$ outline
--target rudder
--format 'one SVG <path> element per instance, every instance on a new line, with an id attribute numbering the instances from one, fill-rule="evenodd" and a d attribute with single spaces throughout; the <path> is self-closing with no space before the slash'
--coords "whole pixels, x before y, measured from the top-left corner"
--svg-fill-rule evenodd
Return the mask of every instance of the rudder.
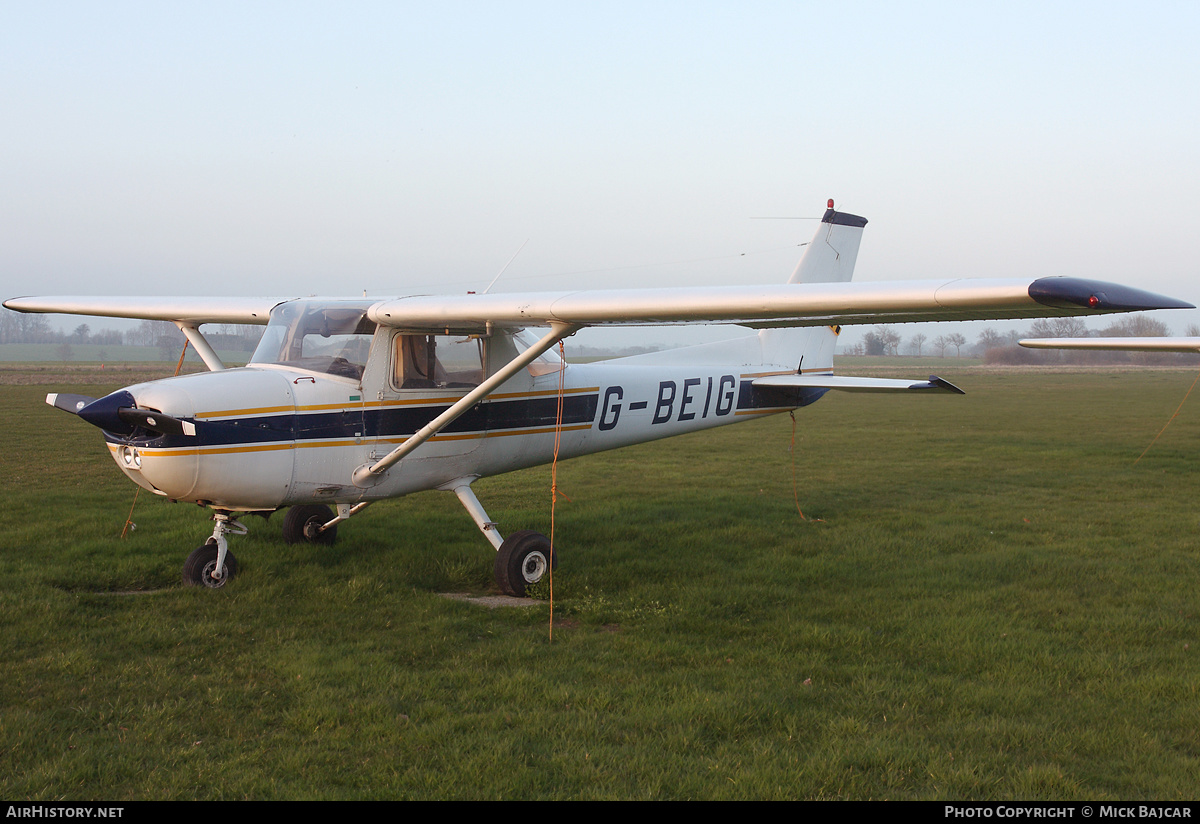
<path id="1" fill-rule="evenodd" d="M 860 216 L 835 211 L 831 198 L 820 225 L 789 280 L 789 284 L 846 282 L 851 281 L 866 219 Z M 764 366 L 775 366 L 804 373 L 819 372 L 832 372 L 832 358 L 839 331 L 837 327 L 766 328 L 759 332 Z"/>

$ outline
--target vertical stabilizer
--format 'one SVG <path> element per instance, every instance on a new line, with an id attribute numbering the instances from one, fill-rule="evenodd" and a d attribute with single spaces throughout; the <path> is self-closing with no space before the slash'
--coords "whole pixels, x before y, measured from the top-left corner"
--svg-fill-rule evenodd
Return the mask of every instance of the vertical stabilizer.
<path id="1" fill-rule="evenodd" d="M 835 212 L 832 198 L 817 231 L 788 282 L 792 284 L 837 282 L 851 281 L 866 219 L 857 215 Z M 806 373 L 832 371 L 832 358 L 839 331 L 833 327 L 765 328 L 759 333 L 764 365 Z"/>
<path id="2" fill-rule="evenodd" d="M 835 212 L 831 198 L 819 229 L 807 248 L 788 283 L 800 283 L 847 282 L 851 280 L 866 219 L 852 214 Z"/>

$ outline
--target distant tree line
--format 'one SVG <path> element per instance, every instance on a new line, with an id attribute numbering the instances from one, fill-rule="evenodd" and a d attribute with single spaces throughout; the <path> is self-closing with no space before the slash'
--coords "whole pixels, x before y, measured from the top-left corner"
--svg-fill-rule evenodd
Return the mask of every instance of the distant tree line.
<path id="1" fill-rule="evenodd" d="M 74 345 L 159 347 L 167 357 L 173 351 L 176 358 L 186 340 L 175 324 L 164 321 L 142 321 L 138 326 L 123 332 L 115 329 L 92 330 L 89 324 L 82 323 L 69 333 L 52 328 L 47 315 L 18 313 L 5 309 L 0 312 L 0 344 L 56 344 L 65 353 Z M 228 324 L 206 326 L 203 331 L 206 338 L 214 348 L 229 351 L 252 352 L 262 334 L 264 327 Z"/>
<path id="2" fill-rule="evenodd" d="M 143 321 L 136 327 L 123 332 L 115 329 L 92 330 L 89 324 L 82 323 L 69 333 L 52 328 L 46 315 L 14 312 L 6 309 L 0 312 L 0 343 L 58 343 L 108 345 L 156 346 L 164 336 L 183 341 L 183 335 L 174 324 L 164 321 Z M 206 338 L 217 348 L 252 350 L 261 336 L 262 327 L 230 324 L 208 325 L 203 331 Z"/>

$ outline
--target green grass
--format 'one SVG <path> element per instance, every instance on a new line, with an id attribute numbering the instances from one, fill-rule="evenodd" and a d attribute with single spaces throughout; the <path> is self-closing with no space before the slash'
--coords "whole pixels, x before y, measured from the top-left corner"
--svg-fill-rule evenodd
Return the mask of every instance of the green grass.
<path id="1" fill-rule="evenodd" d="M 232 542 L 243 571 L 223 592 L 180 587 L 182 559 L 212 530 L 205 510 L 140 497 L 132 537 L 118 539 L 135 491 L 109 460 L 95 431 L 40 402 L 48 389 L 98 394 L 115 386 L 6 386 L 0 415 L 6 546 L 0 557 L 0 795 L 8 799 L 593 798 L 1191 799 L 1200 773 L 1200 672 L 1196 591 L 1200 562 L 1196 538 L 1200 407 L 1190 402 L 1140 463 L 1133 463 L 1175 410 L 1194 377 L 1189 372 L 1079 373 L 950 372 L 967 397 L 832 395 L 798 413 L 795 463 L 803 521 L 794 504 L 787 415 L 571 461 L 559 467 L 558 552 L 552 638 L 549 608 L 491 610 L 442 598 L 440 592 L 490 590 L 492 555 L 453 495 L 433 492 L 375 505 L 342 526 L 334 548 L 283 545 L 279 518 L 248 520 L 251 533 Z M 548 528 L 549 469 L 543 468 L 478 482 L 477 494 L 505 531 Z"/>

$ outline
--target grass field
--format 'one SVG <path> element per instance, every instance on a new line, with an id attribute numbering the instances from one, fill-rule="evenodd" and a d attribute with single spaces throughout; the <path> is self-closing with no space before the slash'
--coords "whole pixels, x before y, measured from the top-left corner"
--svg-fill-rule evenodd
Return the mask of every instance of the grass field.
<path id="1" fill-rule="evenodd" d="M 0 417 L 5 549 L 0 558 L 0 797 L 9 799 L 588 798 L 613 799 L 1195 799 L 1200 771 L 1197 497 L 1200 490 L 1200 395 L 1193 398 L 1140 463 L 1134 461 L 1174 412 L 1195 376 L 1185 371 L 1054 373 L 952 368 L 949 358 L 934 369 L 967 390 L 966 397 L 832 395 L 797 414 L 798 516 L 793 494 L 788 416 L 575 460 L 560 467 L 559 550 L 552 632 L 549 606 L 492 610 L 441 596 L 491 589 L 491 552 L 452 495 L 433 492 L 373 506 L 342 526 L 334 548 L 283 545 L 278 515 L 233 541 L 242 573 L 223 591 L 184 589 L 179 582 L 181 561 L 212 531 L 205 510 L 140 497 L 130 538 L 117 538 L 135 495 L 91 428 L 42 403 L 46 390 L 100 393 L 118 385 L 6 385 Z M 548 529 L 549 468 L 478 482 L 478 495 L 504 529 Z"/>

